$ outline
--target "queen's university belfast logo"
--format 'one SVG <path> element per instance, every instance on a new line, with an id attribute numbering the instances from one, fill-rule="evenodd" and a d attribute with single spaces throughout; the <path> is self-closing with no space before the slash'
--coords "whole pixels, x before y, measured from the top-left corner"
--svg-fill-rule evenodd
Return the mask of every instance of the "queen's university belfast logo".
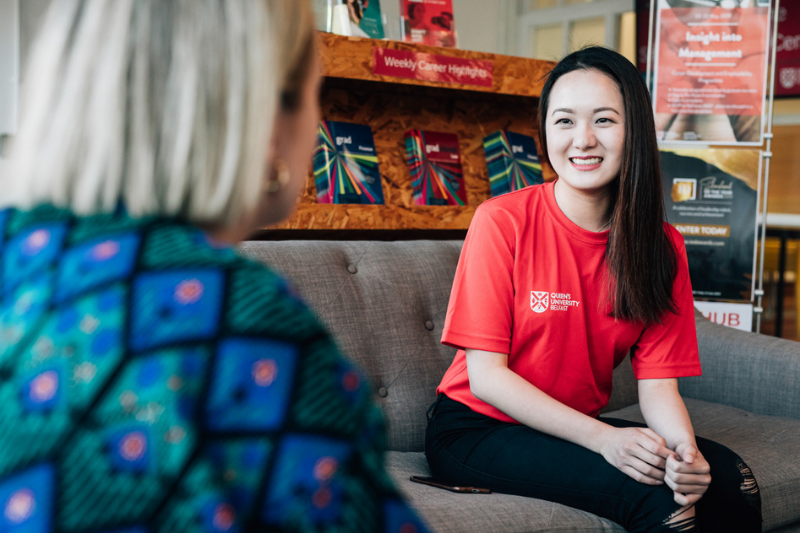
<path id="1" fill-rule="evenodd" d="M 572 299 L 571 293 L 541 291 L 531 291 L 530 307 L 536 313 L 543 313 L 546 311 L 567 311 L 572 308 L 576 308 L 580 305 L 580 301 Z"/>
<path id="2" fill-rule="evenodd" d="M 548 309 L 549 305 L 549 293 L 546 291 L 531 291 L 531 308 L 534 312 L 538 313 L 542 313 Z"/>

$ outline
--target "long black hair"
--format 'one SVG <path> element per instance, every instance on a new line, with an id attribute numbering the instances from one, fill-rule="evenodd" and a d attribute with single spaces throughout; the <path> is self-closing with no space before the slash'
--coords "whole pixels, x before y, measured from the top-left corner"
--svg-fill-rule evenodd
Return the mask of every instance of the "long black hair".
<path id="1" fill-rule="evenodd" d="M 598 70 L 615 81 L 622 95 L 625 117 L 625 136 L 619 177 L 612 183 L 611 200 L 607 214 L 611 229 L 604 259 L 609 273 L 608 296 L 613 317 L 652 323 L 659 322 L 665 311 L 676 312 L 673 297 L 673 283 L 677 270 L 676 252 L 664 228 L 665 214 L 659 158 L 652 107 L 649 92 L 637 69 L 624 56 L 603 47 L 592 46 L 572 53 L 563 58 L 549 74 L 541 93 L 539 109 L 539 133 L 544 160 L 550 163 L 547 147 L 546 124 L 550 94 L 556 81 L 563 75 L 576 70 Z"/>

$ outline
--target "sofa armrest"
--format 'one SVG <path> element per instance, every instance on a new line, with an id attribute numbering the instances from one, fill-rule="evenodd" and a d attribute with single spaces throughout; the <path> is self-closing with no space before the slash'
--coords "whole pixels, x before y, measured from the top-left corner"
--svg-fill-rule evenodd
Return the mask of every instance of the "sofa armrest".
<path id="1" fill-rule="evenodd" d="M 743 409 L 756 414 L 788 417 L 800 419 L 800 343 L 732 329 L 711 322 L 699 315 L 696 320 L 700 356 L 703 376 L 680 379 L 680 392 L 686 397 L 718 403 Z"/>

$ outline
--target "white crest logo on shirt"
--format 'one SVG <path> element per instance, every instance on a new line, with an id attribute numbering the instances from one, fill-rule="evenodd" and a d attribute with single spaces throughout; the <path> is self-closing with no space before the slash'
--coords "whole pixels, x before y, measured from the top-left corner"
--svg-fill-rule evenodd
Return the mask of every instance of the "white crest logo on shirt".
<path id="1" fill-rule="evenodd" d="M 549 293 L 546 291 L 531 291 L 531 308 L 534 312 L 538 313 L 542 313 L 548 309 L 549 305 Z"/>

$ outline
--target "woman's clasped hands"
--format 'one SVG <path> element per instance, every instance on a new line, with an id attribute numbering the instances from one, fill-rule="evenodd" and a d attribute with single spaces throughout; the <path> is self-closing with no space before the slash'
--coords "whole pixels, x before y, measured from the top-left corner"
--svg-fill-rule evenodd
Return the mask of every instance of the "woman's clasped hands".
<path id="1" fill-rule="evenodd" d="M 694 443 L 685 442 L 677 445 L 674 452 L 667 459 L 664 481 L 675 492 L 675 501 L 682 505 L 693 505 L 702 497 L 711 482 L 710 469 L 709 465 Z"/>
<path id="2" fill-rule="evenodd" d="M 665 484 L 674 491 L 676 503 L 686 506 L 696 503 L 706 491 L 711 481 L 710 467 L 693 442 L 683 442 L 676 445 L 674 451 L 667 447 L 667 441 L 650 428 L 621 428 L 609 427 L 602 437 L 599 452 L 610 464 L 635 480 L 644 484 L 655 485 Z"/>

